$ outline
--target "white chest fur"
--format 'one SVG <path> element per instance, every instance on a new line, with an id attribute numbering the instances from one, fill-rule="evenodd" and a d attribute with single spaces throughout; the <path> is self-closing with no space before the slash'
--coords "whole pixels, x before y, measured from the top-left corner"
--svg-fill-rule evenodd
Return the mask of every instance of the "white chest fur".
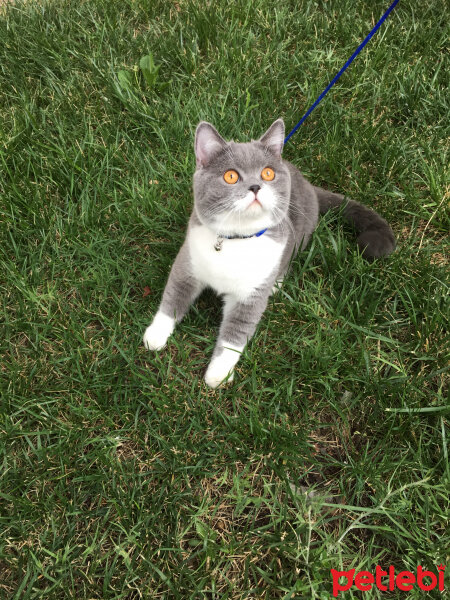
<path id="1" fill-rule="evenodd" d="M 214 247 L 218 236 L 206 226 L 197 226 L 192 229 L 188 238 L 189 251 L 194 275 L 204 284 L 211 287 L 219 294 L 228 293 L 233 295 L 238 299 L 243 300 L 247 297 L 270 276 L 279 264 L 284 246 L 265 235 L 242 239 L 223 239 L 222 250 L 216 251 Z"/>

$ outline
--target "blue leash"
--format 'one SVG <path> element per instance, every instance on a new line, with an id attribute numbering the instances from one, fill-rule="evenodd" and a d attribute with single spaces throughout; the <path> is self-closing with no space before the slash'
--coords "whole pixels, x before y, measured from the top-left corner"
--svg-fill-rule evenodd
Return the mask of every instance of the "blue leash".
<path id="1" fill-rule="evenodd" d="M 320 102 L 330 89 L 336 83 L 343 73 L 353 61 L 355 58 L 370 40 L 386 19 L 394 8 L 398 4 L 399 0 L 394 0 L 394 1 L 364 40 L 329 84 L 292 130 L 285 138 L 284 143 L 288 141 L 303 123 L 309 115 Z"/>

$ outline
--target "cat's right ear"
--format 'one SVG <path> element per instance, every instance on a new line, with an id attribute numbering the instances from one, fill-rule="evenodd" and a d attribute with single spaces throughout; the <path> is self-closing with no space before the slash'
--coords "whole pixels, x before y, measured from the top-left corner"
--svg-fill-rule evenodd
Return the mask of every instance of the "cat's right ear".
<path id="1" fill-rule="evenodd" d="M 280 158 L 283 149 L 285 133 L 285 127 L 283 119 L 280 118 L 275 121 L 260 139 L 259 141 L 271 152 Z"/>
<path id="2" fill-rule="evenodd" d="M 218 154 L 226 145 L 226 141 L 222 138 L 214 127 L 209 122 L 201 121 L 197 127 L 195 137 L 195 151 L 197 167 L 204 167 L 208 165 L 212 158 Z"/>

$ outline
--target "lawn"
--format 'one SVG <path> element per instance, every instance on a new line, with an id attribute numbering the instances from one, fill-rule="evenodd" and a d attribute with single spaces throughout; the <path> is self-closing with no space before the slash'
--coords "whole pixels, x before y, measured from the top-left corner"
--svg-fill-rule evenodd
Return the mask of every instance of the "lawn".
<path id="1" fill-rule="evenodd" d="M 448 320 L 448 57 L 444 54 L 449 13 L 445 0 L 400 3 L 378 33 L 283 150 L 313 183 L 345 194 L 376 209 L 391 223 L 399 243 L 394 255 L 370 264 L 358 254 L 354 235 L 337 214 L 323 218 L 308 248 L 296 257 L 282 290 L 274 295 L 229 387 L 212 391 L 202 382 L 221 316 L 221 302 L 211 293 L 204 293 L 159 355 L 145 351 L 141 337 L 157 308 L 171 264 L 182 241 L 192 205 L 193 135 L 199 120 L 210 120 L 226 138 L 241 141 L 258 137 L 280 115 L 291 129 L 388 7 L 389 1 L 299 1 L 100 0 L 19 2 L 0 7 L 0 252 L 1 349 L 0 598 L 7 600 L 265 599 L 332 598 L 331 569 L 375 571 L 377 565 L 416 572 L 419 564 L 436 574 L 439 563 L 449 566 L 449 493 L 447 368 L 449 355 Z M 411 592 L 371 590 L 369 598 L 423 598 L 416 585 Z M 339 597 L 362 598 L 354 586 Z M 445 597 L 435 589 L 427 597 Z"/>

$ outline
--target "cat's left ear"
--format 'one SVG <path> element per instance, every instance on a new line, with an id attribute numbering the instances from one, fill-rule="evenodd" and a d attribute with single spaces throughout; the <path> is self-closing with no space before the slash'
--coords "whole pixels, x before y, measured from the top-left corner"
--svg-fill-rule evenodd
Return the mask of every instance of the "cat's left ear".
<path id="1" fill-rule="evenodd" d="M 283 119 L 280 118 L 275 121 L 259 140 L 268 150 L 280 158 L 284 143 L 285 131 L 285 127 Z"/>
<path id="2" fill-rule="evenodd" d="M 197 127 L 195 137 L 195 150 L 197 167 L 206 167 L 212 159 L 227 145 L 225 140 L 221 137 L 215 128 L 209 122 L 201 121 Z"/>

